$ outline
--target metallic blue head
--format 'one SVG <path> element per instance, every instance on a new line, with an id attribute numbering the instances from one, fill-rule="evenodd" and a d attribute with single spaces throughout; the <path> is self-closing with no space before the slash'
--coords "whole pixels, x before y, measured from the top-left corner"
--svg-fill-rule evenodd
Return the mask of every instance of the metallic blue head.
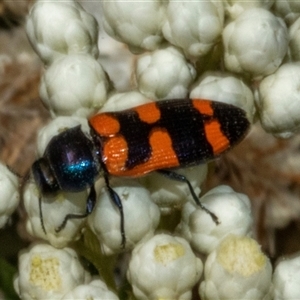
<path id="1" fill-rule="evenodd" d="M 44 194 L 51 194 L 60 190 L 68 192 L 78 192 L 83 190 L 92 186 L 99 174 L 101 168 L 99 159 L 93 142 L 84 134 L 79 126 L 76 126 L 61 133 L 51 139 L 45 151 L 44 156 L 35 162 L 32 167 L 33 176 L 43 195 Z"/>

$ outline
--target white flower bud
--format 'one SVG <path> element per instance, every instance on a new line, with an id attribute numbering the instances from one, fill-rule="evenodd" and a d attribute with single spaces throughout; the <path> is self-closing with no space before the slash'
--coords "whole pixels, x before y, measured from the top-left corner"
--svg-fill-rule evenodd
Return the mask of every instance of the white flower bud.
<path id="1" fill-rule="evenodd" d="M 300 299 L 300 288 L 299 290 L 300 282 L 300 256 L 298 255 L 292 258 L 281 260 L 276 267 L 274 273 L 273 277 L 274 291 L 274 300 Z"/>
<path id="2" fill-rule="evenodd" d="M 70 54 L 90 54 L 96 58 L 98 55 L 97 41 L 98 29 L 97 23 L 93 16 L 84 11 L 82 7 L 76 2 L 72 0 L 64 1 L 37 1 L 32 8 L 27 20 L 26 29 L 29 39 L 33 47 L 44 63 L 49 64 L 61 57 Z"/>
<path id="3" fill-rule="evenodd" d="M 70 248 L 66 248 L 59 250 L 47 244 L 36 244 L 27 249 L 21 251 L 19 258 L 19 273 L 14 282 L 14 286 L 21 299 L 27 300 L 36 299 L 61 299 L 65 293 L 75 288 L 76 286 L 90 282 L 91 278 L 90 274 L 86 272 L 80 263 L 76 252 Z"/>
<path id="4" fill-rule="evenodd" d="M 84 132 L 88 134 L 90 131 L 86 118 L 82 118 L 73 116 L 75 117 L 58 117 L 54 119 L 44 127 L 39 130 L 37 141 L 38 139 L 37 150 L 38 157 L 42 157 L 48 144 L 52 138 L 67 129 L 76 127 L 77 126 L 81 126 L 81 128 Z"/>
<path id="5" fill-rule="evenodd" d="M 128 109 L 144 104 L 151 102 L 153 102 L 148 98 L 144 96 L 144 95 L 137 91 L 131 91 L 129 92 L 121 93 L 117 93 L 109 97 L 107 101 L 101 109 L 100 111 L 103 112 L 119 111 Z"/>
<path id="6" fill-rule="evenodd" d="M 300 61 L 300 17 L 290 26 L 289 30 L 289 34 L 290 42 L 289 40 L 290 53 L 294 61 Z"/>
<path id="7" fill-rule="evenodd" d="M 0 188 L 1 192 L 0 203 L 0 228 L 4 227 L 8 220 L 8 219 L 14 211 L 18 205 L 20 200 L 20 196 L 18 190 L 18 186 L 19 184 L 17 176 L 10 171 L 6 166 L 0 163 Z"/>
<path id="8" fill-rule="evenodd" d="M 104 30 L 100 30 L 99 39 L 102 43 L 99 43 L 99 50 L 101 54 L 99 57 L 99 61 L 103 67 L 105 71 L 109 74 L 109 78 L 112 84 L 117 91 L 127 91 L 133 89 L 131 76 L 133 67 L 136 59 L 136 55 L 132 54 L 126 45 L 122 43 L 117 41 L 108 35 Z M 99 2 L 94 2 L 94 5 L 99 5 Z M 99 18 L 102 18 L 103 14 L 99 14 Z"/>
<path id="9" fill-rule="evenodd" d="M 216 250 L 209 255 L 205 263 L 204 270 L 204 274 L 205 280 L 200 284 L 199 291 L 202 300 L 241 299 L 258 300 L 260 299 L 267 300 L 271 299 L 272 286 L 271 282 L 272 270 L 271 264 L 267 257 L 262 253 L 259 246 L 256 241 L 248 237 L 237 237 L 231 234 L 222 242 Z"/>
<path id="10" fill-rule="evenodd" d="M 213 46 L 219 38 L 223 29 L 224 14 L 223 3 L 216 1 L 182 1 L 170 0 L 167 7 L 166 20 L 163 26 L 163 33 L 165 38 L 172 44 L 182 49 L 187 57 L 197 58 L 206 54 Z"/>
<path id="11" fill-rule="evenodd" d="M 258 103 L 260 118 L 263 127 L 266 131 L 285 138 L 289 137 L 300 129 L 300 95 L 299 91 L 300 79 L 300 63 L 288 63 L 283 65 L 273 74 L 263 79 L 260 84 L 259 89 L 259 96 Z"/>
<path id="12" fill-rule="evenodd" d="M 206 99 L 222 102 L 234 105 L 242 109 L 246 112 L 248 120 L 252 122 L 255 114 L 254 96 L 252 92 L 249 87 L 245 85 L 243 81 L 231 75 L 219 72 L 206 72 L 194 85 L 194 86 L 190 93 L 190 98 L 195 99 L 195 98 Z"/>
<path id="13" fill-rule="evenodd" d="M 160 0 L 158 1 L 148 0 L 146 1 L 131 2 L 125 1 L 103 1 L 102 3 L 104 18 L 104 27 L 108 34 L 118 40 L 127 44 L 133 52 L 139 52 L 143 49 L 152 51 L 158 48 L 163 39 L 161 29 L 162 23 L 165 16 L 165 6 L 164 1 Z"/>
<path id="14" fill-rule="evenodd" d="M 201 276 L 203 268 L 201 260 L 194 255 L 189 245 L 184 239 L 178 237 L 174 237 L 164 234 L 154 236 L 151 240 L 139 245 L 133 251 L 128 270 L 127 277 L 133 288 L 133 293 L 137 299 L 191 299 L 191 292 L 192 288 L 197 282 Z"/>
<path id="15" fill-rule="evenodd" d="M 101 66 L 95 59 L 88 55 L 80 54 L 72 54 L 56 60 L 46 71 L 42 79 L 40 89 L 40 94 L 43 102 L 50 111 L 52 116 L 61 115 L 75 115 L 83 117 L 86 117 L 98 111 L 103 105 L 106 100 L 107 95 L 108 83 L 106 75 Z"/>
<path id="16" fill-rule="evenodd" d="M 281 63 L 287 51 L 288 45 L 288 32 L 286 26 L 282 20 L 263 8 L 254 8 L 245 11 L 237 19 L 226 26 L 223 32 L 223 41 L 225 54 L 224 56 L 226 68 L 230 71 L 240 73 L 248 73 L 254 77 L 261 77 L 275 72 Z"/>
<path id="17" fill-rule="evenodd" d="M 135 73 L 139 91 L 151 99 L 185 98 L 188 93 L 188 89 L 190 85 L 195 78 L 196 72 L 193 66 L 187 62 L 187 61 L 180 51 L 171 46 L 164 49 L 155 51 L 144 55 L 138 58 Z"/>
<path id="18" fill-rule="evenodd" d="M 235 19 L 242 13 L 246 10 L 253 8 L 263 8 L 268 10 L 273 4 L 274 4 L 275 0 L 253 0 L 249 1 L 239 0 L 225 0 L 224 2 L 226 14 L 227 13 L 231 19 Z"/>
<path id="19" fill-rule="evenodd" d="M 99 279 L 96 279 L 85 285 L 79 285 L 69 292 L 62 297 L 62 300 L 73 300 L 82 299 L 82 300 L 86 299 L 87 300 L 91 299 L 96 300 L 117 300 L 119 299 L 114 293 L 109 290 L 104 282 Z"/>
<path id="20" fill-rule="evenodd" d="M 220 224 L 215 224 L 210 215 L 199 207 L 197 207 L 190 203 L 187 203 L 184 207 L 182 214 L 182 220 L 178 229 L 185 238 L 190 241 L 193 248 L 200 253 L 209 254 L 217 247 L 224 238 L 231 234 L 242 236 L 252 234 L 252 228 L 253 220 L 251 214 L 251 207 L 249 199 L 246 195 L 234 192 L 229 186 L 218 186 L 207 193 L 202 197 L 200 199 L 204 206 L 214 213 L 218 218 Z"/>
<path id="21" fill-rule="evenodd" d="M 299 16 L 300 18 L 300 3 L 299 1 L 283 0 L 275 0 L 275 4 L 274 7 L 275 13 L 283 18 L 288 24 L 292 24 Z"/>
<path id="22" fill-rule="evenodd" d="M 162 213 L 167 214 L 171 212 L 175 208 L 180 208 L 185 203 L 189 200 L 195 202 L 188 187 L 187 183 L 174 180 L 168 177 L 155 172 L 141 178 L 140 177 L 140 182 L 148 189 L 154 202 L 160 207 Z M 200 195 L 200 185 L 206 180 L 207 172 L 207 164 L 201 164 L 201 165 L 193 167 L 186 168 L 174 171 L 177 173 L 185 176 L 190 182 L 192 187 L 196 194 L 196 195 Z"/>
<path id="23" fill-rule="evenodd" d="M 126 248 L 129 249 L 134 245 L 143 240 L 146 240 L 153 236 L 155 230 L 158 225 L 160 217 L 160 212 L 158 207 L 153 202 L 148 191 L 133 180 L 120 179 L 115 181 L 111 181 L 110 184 L 113 189 L 118 195 L 122 203 L 124 215 L 124 222 L 126 241 Z M 98 195 L 98 199 L 95 207 L 92 213 L 88 218 L 88 224 L 101 242 L 102 250 L 108 255 L 122 250 L 121 245 L 122 240 L 120 227 L 121 221 L 120 211 L 116 205 L 112 200 L 105 186 Z"/>
<path id="24" fill-rule="evenodd" d="M 35 184 L 31 183 L 26 186 L 24 193 L 24 204 L 28 217 L 26 227 L 28 233 L 35 237 L 41 238 L 48 241 L 49 243 L 55 247 L 60 248 L 67 246 L 69 242 L 73 241 L 80 238 L 80 229 L 85 222 L 85 218 L 77 219 L 69 219 L 67 222 L 65 227 L 60 231 L 56 233 L 56 229 L 61 225 L 68 214 L 84 214 L 86 210 L 86 202 L 88 195 L 87 191 L 75 193 L 64 193 L 62 192 L 53 196 L 43 196 L 39 194 L 38 188 Z M 39 205 L 39 197 L 42 197 L 42 202 L 41 206 L 42 212 L 42 221 L 41 220 Z M 46 231 L 46 235 L 43 230 L 41 222 L 43 222 Z"/>

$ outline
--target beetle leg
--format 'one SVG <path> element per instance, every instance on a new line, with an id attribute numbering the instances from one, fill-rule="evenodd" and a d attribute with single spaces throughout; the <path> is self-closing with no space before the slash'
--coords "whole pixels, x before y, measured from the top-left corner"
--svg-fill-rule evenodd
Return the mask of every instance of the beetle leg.
<path id="1" fill-rule="evenodd" d="M 39 198 L 38 201 L 39 199 L 38 205 L 39 203 L 39 213 L 41 225 L 43 231 L 46 236 L 47 234 L 44 223 L 43 219 L 42 204 L 42 196 L 43 195 L 39 194 Z"/>
<path id="2" fill-rule="evenodd" d="M 83 214 L 70 214 L 66 215 L 63 221 L 60 226 L 55 229 L 55 230 L 57 233 L 64 229 L 66 225 L 68 220 L 73 219 L 80 219 L 85 218 L 92 213 L 93 210 L 96 202 L 96 193 L 94 185 L 93 185 L 90 187 L 90 191 L 87 199 L 86 206 L 86 212 Z"/>
<path id="3" fill-rule="evenodd" d="M 108 175 L 106 174 L 104 174 L 105 183 L 111 199 L 117 207 L 120 213 L 120 225 L 121 239 L 122 239 L 121 243 L 121 247 L 124 249 L 126 244 L 126 240 L 124 224 L 124 215 L 123 206 L 121 200 L 119 196 L 113 189 L 110 185 L 109 182 Z"/>
<path id="4" fill-rule="evenodd" d="M 159 173 L 172 180 L 173 180 L 185 183 L 187 184 L 191 194 L 194 200 L 199 207 L 211 216 L 212 219 L 217 225 L 221 223 L 220 222 L 217 216 L 203 205 L 196 194 L 190 182 L 184 175 L 180 174 L 177 173 L 170 170 L 161 169 L 161 170 L 156 171 Z"/>

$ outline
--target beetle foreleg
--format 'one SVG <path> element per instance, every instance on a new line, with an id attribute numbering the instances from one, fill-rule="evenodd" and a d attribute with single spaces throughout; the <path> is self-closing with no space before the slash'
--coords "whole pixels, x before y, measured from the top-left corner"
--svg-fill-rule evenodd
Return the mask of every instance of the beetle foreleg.
<path id="1" fill-rule="evenodd" d="M 96 201 L 96 193 L 94 185 L 93 184 L 90 188 L 90 191 L 87 199 L 86 206 L 86 212 L 83 214 L 70 214 L 66 215 L 63 221 L 60 226 L 55 229 L 55 230 L 57 233 L 64 229 L 66 225 L 68 220 L 73 219 L 79 219 L 87 217 L 93 211 Z"/>

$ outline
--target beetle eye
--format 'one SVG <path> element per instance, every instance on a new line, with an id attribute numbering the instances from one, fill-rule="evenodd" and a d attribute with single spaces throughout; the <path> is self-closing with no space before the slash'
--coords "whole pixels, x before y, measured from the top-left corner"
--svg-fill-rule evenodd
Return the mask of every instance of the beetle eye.
<path id="1" fill-rule="evenodd" d="M 50 194 L 56 192 L 60 189 L 56 179 L 50 167 L 48 162 L 45 158 L 41 158 L 34 163 L 32 167 L 32 171 L 35 181 L 40 189 L 42 194 Z"/>

